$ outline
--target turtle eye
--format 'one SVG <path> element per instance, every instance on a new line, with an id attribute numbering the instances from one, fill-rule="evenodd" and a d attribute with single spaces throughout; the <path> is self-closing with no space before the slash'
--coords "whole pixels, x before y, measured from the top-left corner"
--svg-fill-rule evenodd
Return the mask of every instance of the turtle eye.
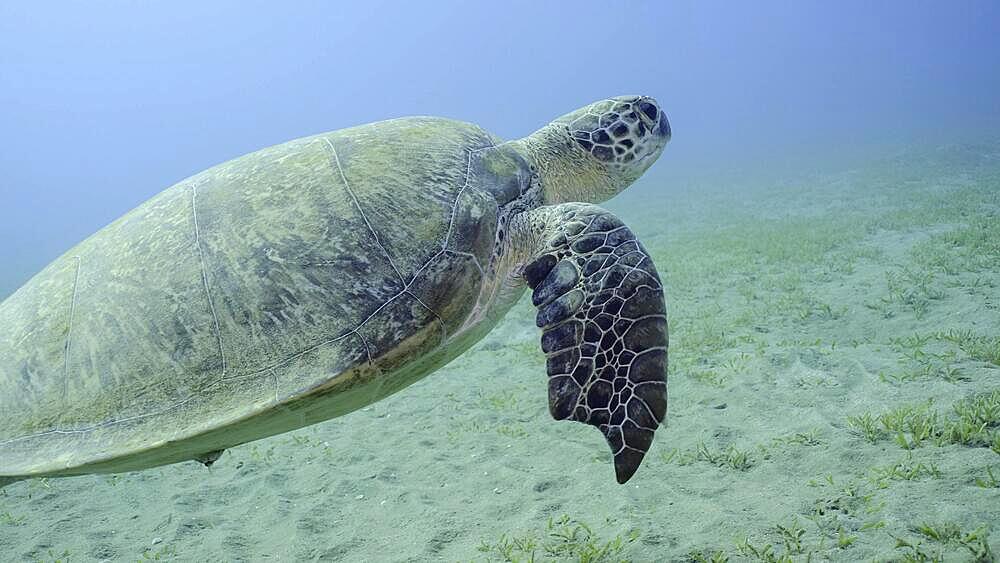
<path id="1" fill-rule="evenodd" d="M 653 104 L 644 101 L 639 104 L 640 109 L 651 121 L 656 122 L 657 120 L 657 108 Z"/>
<path id="2" fill-rule="evenodd" d="M 602 129 L 593 132 L 592 137 L 595 142 L 599 144 L 608 144 L 610 141 L 610 137 L 606 131 Z"/>

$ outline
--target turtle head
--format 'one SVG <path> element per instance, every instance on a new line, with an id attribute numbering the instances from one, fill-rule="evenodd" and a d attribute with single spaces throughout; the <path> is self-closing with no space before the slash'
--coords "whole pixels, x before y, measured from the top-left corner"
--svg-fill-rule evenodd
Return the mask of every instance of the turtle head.
<path id="1" fill-rule="evenodd" d="M 518 141 L 541 180 L 544 203 L 549 205 L 571 201 L 602 202 L 612 197 L 630 185 L 646 171 L 660 155 L 671 136 L 670 125 L 662 109 L 653 98 L 644 96 L 622 96 L 596 102 L 560 117 L 533 134 Z"/>

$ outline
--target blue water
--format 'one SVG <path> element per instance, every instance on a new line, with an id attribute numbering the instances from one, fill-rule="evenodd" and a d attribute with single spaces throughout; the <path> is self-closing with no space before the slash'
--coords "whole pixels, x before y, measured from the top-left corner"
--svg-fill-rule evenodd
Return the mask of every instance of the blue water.
<path id="1" fill-rule="evenodd" d="M 390 2 L 327 3 L 302 1 L 288 6 L 259 2 L 107 3 L 5 2 L 0 5 L 0 221 L 0 295 L 6 295 L 67 248 L 167 186 L 201 169 L 256 149 L 304 135 L 403 115 L 439 115 L 475 122 L 505 138 L 520 137 L 571 109 L 614 94 L 639 93 L 659 98 L 674 125 L 674 142 L 653 173 L 662 176 L 751 164 L 792 166 L 816 156 L 862 151 L 879 144 L 948 139 L 996 131 L 1000 118 L 995 94 L 1000 88 L 999 8 L 995 2 L 854 2 L 632 2 L 615 8 L 603 2 L 420 3 Z"/>
<path id="2" fill-rule="evenodd" d="M 210 471 L 192 462 L 121 475 L 29 480 L 0 489 L 0 561 L 270 560 L 421 561 L 632 561 L 768 560 L 763 545 L 794 560 L 885 560 L 921 554 L 988 562 L 1000 545 L 1000 457 L 1000 322 L 1000 229 L 1000 4 L 994 1 L 778 2 L 535 2 L 213 2 L 0 2 L 0 301 L 77 243 L 164 189 L 210 166 L 291 139 L 399 116 L 442 116 L 475 123 L 505 139 L 516 139 L 587 103 L 627 93 L 654 96 L 670 119 L 673 138 L 658 161 L 629 191 L 607 204 L 642 238 L 662 274 L 671 322 L 671 402 L 667 424 L 633 482 L 615 485 L 607 448 L 592 429 L 550 420 L 546 404 L 545 369 L 530 303 L 522 301 L 482 343 L 438 373 L 399 394 L 347 417 L 229 450 Z M 947 438 L 944 425 L 920 438 L 911 430 L 864 435 L 857 416 L 937 406 L 940 425 L 976 397 L 994 405 L 971 438 Z M 941 541 L 919 528 L 926 523 L 962 530 Z"/>

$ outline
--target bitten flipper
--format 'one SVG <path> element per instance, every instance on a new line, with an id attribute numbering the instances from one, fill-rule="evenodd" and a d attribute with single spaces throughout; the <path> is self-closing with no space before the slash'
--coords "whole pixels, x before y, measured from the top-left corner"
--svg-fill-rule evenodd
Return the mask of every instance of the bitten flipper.
<path id="1" fill-rule="evenodd" d="M 201 463 L 206 467 L 210 467 L 221 457 L 225 450 L 221 449 L 200 454 L 193 459 Z"/>
<path id="2" fill-rule="evenodd" d="M 537 257 L 524 268 L 523 275 L 533 294 L 533 304 L 538 308 L 536 324 L 543 329 L 541 345 L 547 356 L 550 413 L 556 420 L 571 419 L 595 426 L 603 433 L 613 453 L 617 482 L 624 483 L 633 476 L 650 446 L 656 429 L 665 417 L 667 405 L 667 323 L 662 285 L 649 255 L 628 227 L 612 213 L 589 204 L 564 204 L 554 208 L 556 224 L 547 231 L 553 234 Z"/>

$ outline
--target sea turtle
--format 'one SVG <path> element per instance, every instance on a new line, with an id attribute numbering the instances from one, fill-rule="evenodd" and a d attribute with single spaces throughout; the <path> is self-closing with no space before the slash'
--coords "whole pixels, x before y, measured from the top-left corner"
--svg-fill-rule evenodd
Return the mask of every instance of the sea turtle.
<path id="1" fill-rule="evenodd" d="M 593 103 L 557 119 L 524 139 L 504 142 L 474 124 L 429 116 L 394 119 L 293 140 L 228 161 L 175 184 L 75 246 L 0 304 L 0 478 L 6 483 L 30 477 L 129 471 L 193 459 L 210 465 L 227 448 L 343 415 L 398 391 L 450 361 L 482 338 L 530 286 L 547 361 L 549 408 L 554 419 L 571 419 L 599 427 L 612 449 L 617 480 L 624 484 L 636 471 L 666 411 L 667 326 L 661 281 L 647 252 L 621 219 L 592 203 L 607 200 L 632 183 L 657 159 L 670 137 L 670 126 L 659 105 L 649 96 L 622 96 Z"/>

